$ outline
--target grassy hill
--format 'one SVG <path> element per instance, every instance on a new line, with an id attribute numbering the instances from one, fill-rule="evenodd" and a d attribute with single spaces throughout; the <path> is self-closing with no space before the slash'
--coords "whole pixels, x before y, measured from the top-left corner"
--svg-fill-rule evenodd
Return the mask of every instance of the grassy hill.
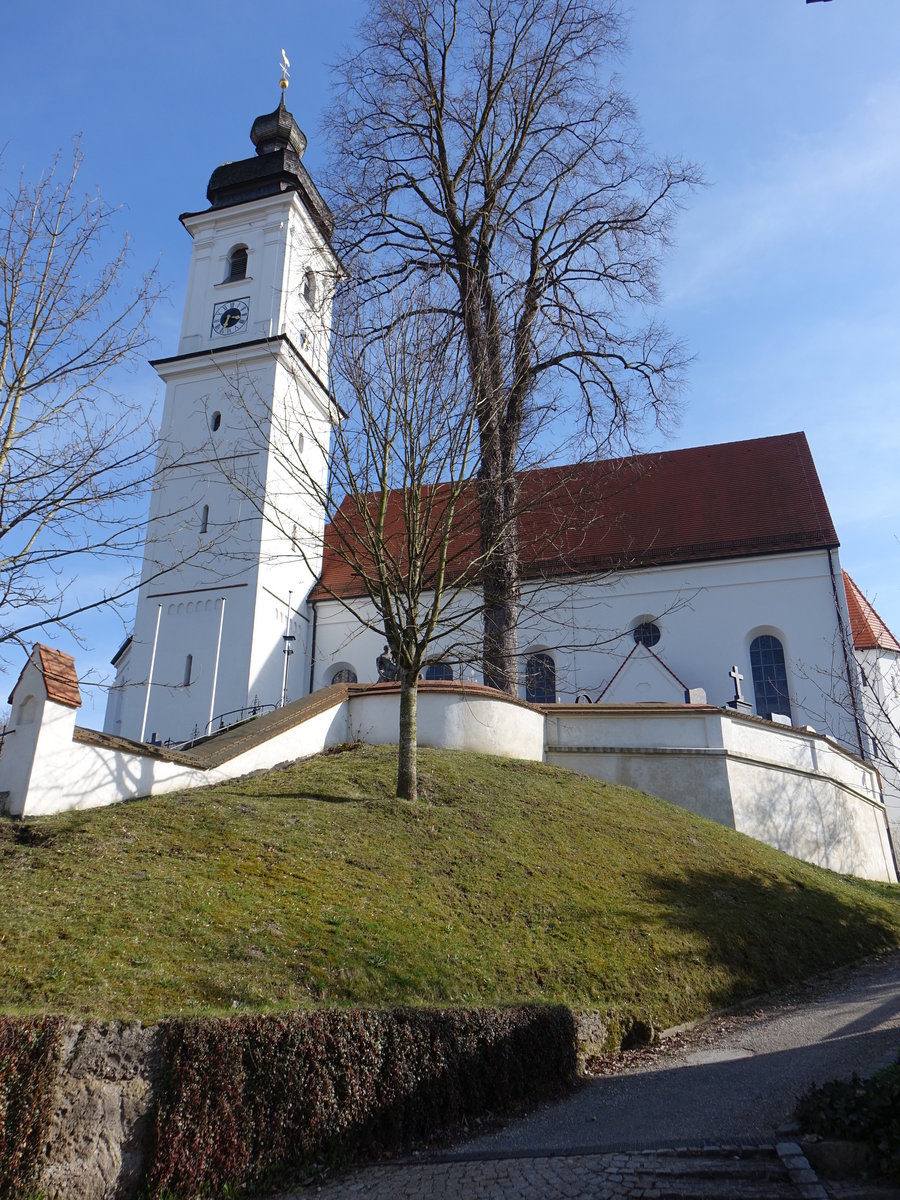
<path id="1" fill-rule="evenodd" d="M 840 877 L 797 861 L 666 803 L 561 770 L 463 753 L 421 752 L 421 798 L 415 805 L 393 799 L 394 751 L 359 745 L 225 786 L 24 823 L 0 822 L 3 898 L 0 926 L 0 1009 L 10 1012 L 49 1011 L 149 1019 L 174 1014 L 341 1004 L 465 1005 L 544 1000 L 647 1017 L 664 1026 L 900 942 L 899 889 Z"/>

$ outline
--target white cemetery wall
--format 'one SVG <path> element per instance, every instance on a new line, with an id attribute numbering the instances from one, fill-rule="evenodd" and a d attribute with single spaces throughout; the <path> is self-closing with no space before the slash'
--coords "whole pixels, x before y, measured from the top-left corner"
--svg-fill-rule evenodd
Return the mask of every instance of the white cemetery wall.
<path id="1" fill-rule="evenodd" d="M 821 737 L 705 706 L 640 709 L 636 706 L 579 705 L 548 712 L 546 761 L 656 795 L 732 827 L 805 860 L 869 878 L 894 881 L 896 877 L 876 771 Z"/>
<path id="2" fill-rule="evenodd" d="M 466 750 L 539 762 L 544 758 L 544 716 L 538 709 L 501 698 L 496 694 L 478 689 L 454 688 L 448 685 L 422 683 L 419 688 L 417 708 L 419 746 Z M 353 696 L 351 703 L 350 726 L 352 736 L 370 744 L 397 744 L 399 737 L 399 703 L 396 693 L 380 694 L 375 692 Z"/>

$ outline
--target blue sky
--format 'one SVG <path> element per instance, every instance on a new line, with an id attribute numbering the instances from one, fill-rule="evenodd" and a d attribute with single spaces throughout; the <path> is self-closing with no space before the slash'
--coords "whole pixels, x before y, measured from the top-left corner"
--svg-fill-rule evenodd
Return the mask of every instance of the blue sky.
<path id="1" fill-rule="evenodd" d="M 806 430 L 841 540 L 843 562 L 894 630 L 900 633 L 900 427 L 897 419 L 900 384 L 900 242 L 897 231 L 900 185 L 900 4 L 895 0 L 842 0 L 808 5 L 802 0 L 633 0 L 630 51 L 618 70 L 636 104 L 651 151 L 682 154 L 700 164 L 709 183 L 683 213 L 663 273 L 663 317 L 694 353 L 681 424 L 659 449 Z M 156 355 L 175 352 L 189 253 L 189 238 L 177 221 L 178 212 L 204 207 L 207 178 L 219 162 L 249 156 L 251 120 L 276 105 L 279 50 L 284 45 L 292 62 L 289 105 L 310 139 L 305 161 L 315 178 L 323 179 L 328 132 L 319 127 L 331 74 L 364 6 L 352 0 L 321 4 L 193 0 L 140 5 L 84 0 L 79 6 L 47 0 L 38 21 L 20 5 L 4 5 L 0 23 L 5 66 L 0 79 L 1 140 L 7 183 L 22 168 L 34 175 L 80 131 L 85 154 L 84 181 L 122 208 L 136 269 L 158 262 L 168 296 L 155 313 Z M 88 649 L 76 650 L 79 668 L 103 672 L 122 635 L 121 624 L 108 618 L 87 623 Z M 148 409 L 162 401 L 155 375 L 147 366 L 128 382 Z M 80 718 L 87 724 L 102 722 L 103 697 L 92 687 Z"/>

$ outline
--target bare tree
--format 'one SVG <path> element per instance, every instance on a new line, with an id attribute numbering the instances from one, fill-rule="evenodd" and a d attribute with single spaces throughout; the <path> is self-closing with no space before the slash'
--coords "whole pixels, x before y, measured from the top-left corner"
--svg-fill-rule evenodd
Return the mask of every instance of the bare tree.
<path id="1" fill-rule="evenodd" d="M 145 417 L 119 390 L 118 369 L 132 365 L 148 340 L 147 319 L 158 289 L 154 272 L 145 276 L 130 290 L 126 276 L 127 239 L 109 250 L 115 213 L 97 196 L 77 192 L 81 154 L 77 145 L 70 165 L 64 170 L 59 159 L 33 184 L 21 176 L 16 187 L 0 192 L 0 643 L 21 643 L 26 632 L 55 624 L 69 627 L 76 615 L 114 598 L 117 589 L 86 601 L 72 593 L 79 570 L 101 558 L 115 559 L 117 567 L 142 544 L 144 515 L 134 504 L 138 483 L 152 472 L 153 436 Z"/>
<path id="2" fill-rule="evenodd" d="M 478 618 L 481 600 L 476 586 L 481 565 L 477 491 L 472 480 L 477 463 L 476 420 L 451 323 L 416 295 L 395 293 L 390 315 L 379 298 L 367 300 L 352 284 L 339 312 L 331 377 L 337 401 L 345 407 L 332 428 L 320 422 L 304 400 L 300 382 L 285 406 L 269 409 L 248 393 L 245 377 L 232 381 L 252 437 L 272 448 L 274 467 L 263 481 L 221 458 L 222 472 L 281 536 L 283 554 L 301 558 L 318 576 L 322 552 L 322 520 L 326 520 L 324 553 L 344 578 L 344 587 L 318 586 L 343 606 L 360 626 L 382 634 L 390 649 L 401 691 L 397 795 L 413 800 L 417 793 L 417 690 L 419 675 L 435 655 L 433 643 L 439 635 L 444 647 L 453 634 Z"/>
<path id="3" fill-rule="evenodd" d="M 520 592 L 516 512 L 522 436 L 530 421 L 560 404 L 578 412 L 595 450 L 625 443 L 647 413 L 658 420 L 669 405 L 686 361 L 683 350 L 647 312 L 657 299 L 657 265 L 677 203 L 698 175 L 690 165 L 652 159 L 643 149 L 631 104 L 605 72 L 622 45 L 624 26 L 615 0 L 375 0 L 360 30 L 361 48 L 341 67 L 338 97 L 327 119 L 338 152 L 331 173 L 343 254 L 364 256 L 387 289 L 416 275 L 440 281 L 440 304 L 452 315 L 462 344 L 478 430 L 484 602 L 484 682 L 514 693 L 517 679 L 517 609 Z"/>

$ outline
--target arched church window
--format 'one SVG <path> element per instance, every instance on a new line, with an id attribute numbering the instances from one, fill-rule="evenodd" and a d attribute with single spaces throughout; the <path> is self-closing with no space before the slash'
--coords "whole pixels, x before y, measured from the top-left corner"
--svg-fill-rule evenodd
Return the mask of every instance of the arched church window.
<path id="1" fill-rule="evenodd" d="M 784 652 L 781 641 L 773 635 L 767 634 L 756 637 L 750 644 L 750 657 L 757 715 L 768 716 L 774 713 L 783 715 L 792 720 Z"/>
<path id="2" fill-rule="evenodd" d="M 526 699 L 529 703 L 540 704 L 551 704 L 556 702 L 555 660 L 549 653 L 539 652 L 529 656 L 526 661 L 525 682 Z"/>
<path id="3" fill-rule="evenodd" d="M 307 270 L 304 275 L 303 290 L 303 296 L 305 301 L 311 306 L 315 303 L 316 293 L 316 285 L 314 273 L 310 270 Z"/>
<path id="4" fill-rule="evenodd" d="M 354 684 L 358 682 L 356 672 L 351 668 L 340 668 L 333 673 L 331 680 L 331 684 L 339 684 L 343 683 L 350 684 Z"/>
<path id="5" fill-rule="evenodd" d="M 247 274 L 248 256 L 248 251 L 246 246 L 238 246 L 233 249 L 229 258 L 229 271 L 225 281 L 237 281 L 245 279 Z"/>
<path id="6" fill-rule="evenodd" d="M 209 505 L 204 505 L 201 511 L 201 516 L 200 533 L 205 535 L 208 531 L 209 513 Z"/>
<path id="7" fill-rule="evenodd" d="M 192 671 L 193 659 L 191 654 L 188 654 L 185 660 L 185 664 L 183 681 L 183 685 L 186 687 L 190 685 L 192 680 Z"/>
<path id="8" fill-rule="evenodd" d="M 212 415 L 210 421 L 210 427 L 212 432 L 216 432 L 220 429 L 222 419 L 221 412 L 215 411 Z"/>
<path id="9" fill-rule="evenodd" d="M 656 645 L 660 640 L 661 636 L 661 632 L 659 628 L 654 622 L 647 621 L 643 621 L 634 626 L 632 633 L 635 644 L 639 644 L 649 648 Z"/>
<path id="10" fill-rule="evenodd" d="M 425 675 L 426 681 L 444 681 L 448 682 L 453 681 L 454 676 L 452 666 L 446 663 L 432 663 L 427 668 Z"/>

